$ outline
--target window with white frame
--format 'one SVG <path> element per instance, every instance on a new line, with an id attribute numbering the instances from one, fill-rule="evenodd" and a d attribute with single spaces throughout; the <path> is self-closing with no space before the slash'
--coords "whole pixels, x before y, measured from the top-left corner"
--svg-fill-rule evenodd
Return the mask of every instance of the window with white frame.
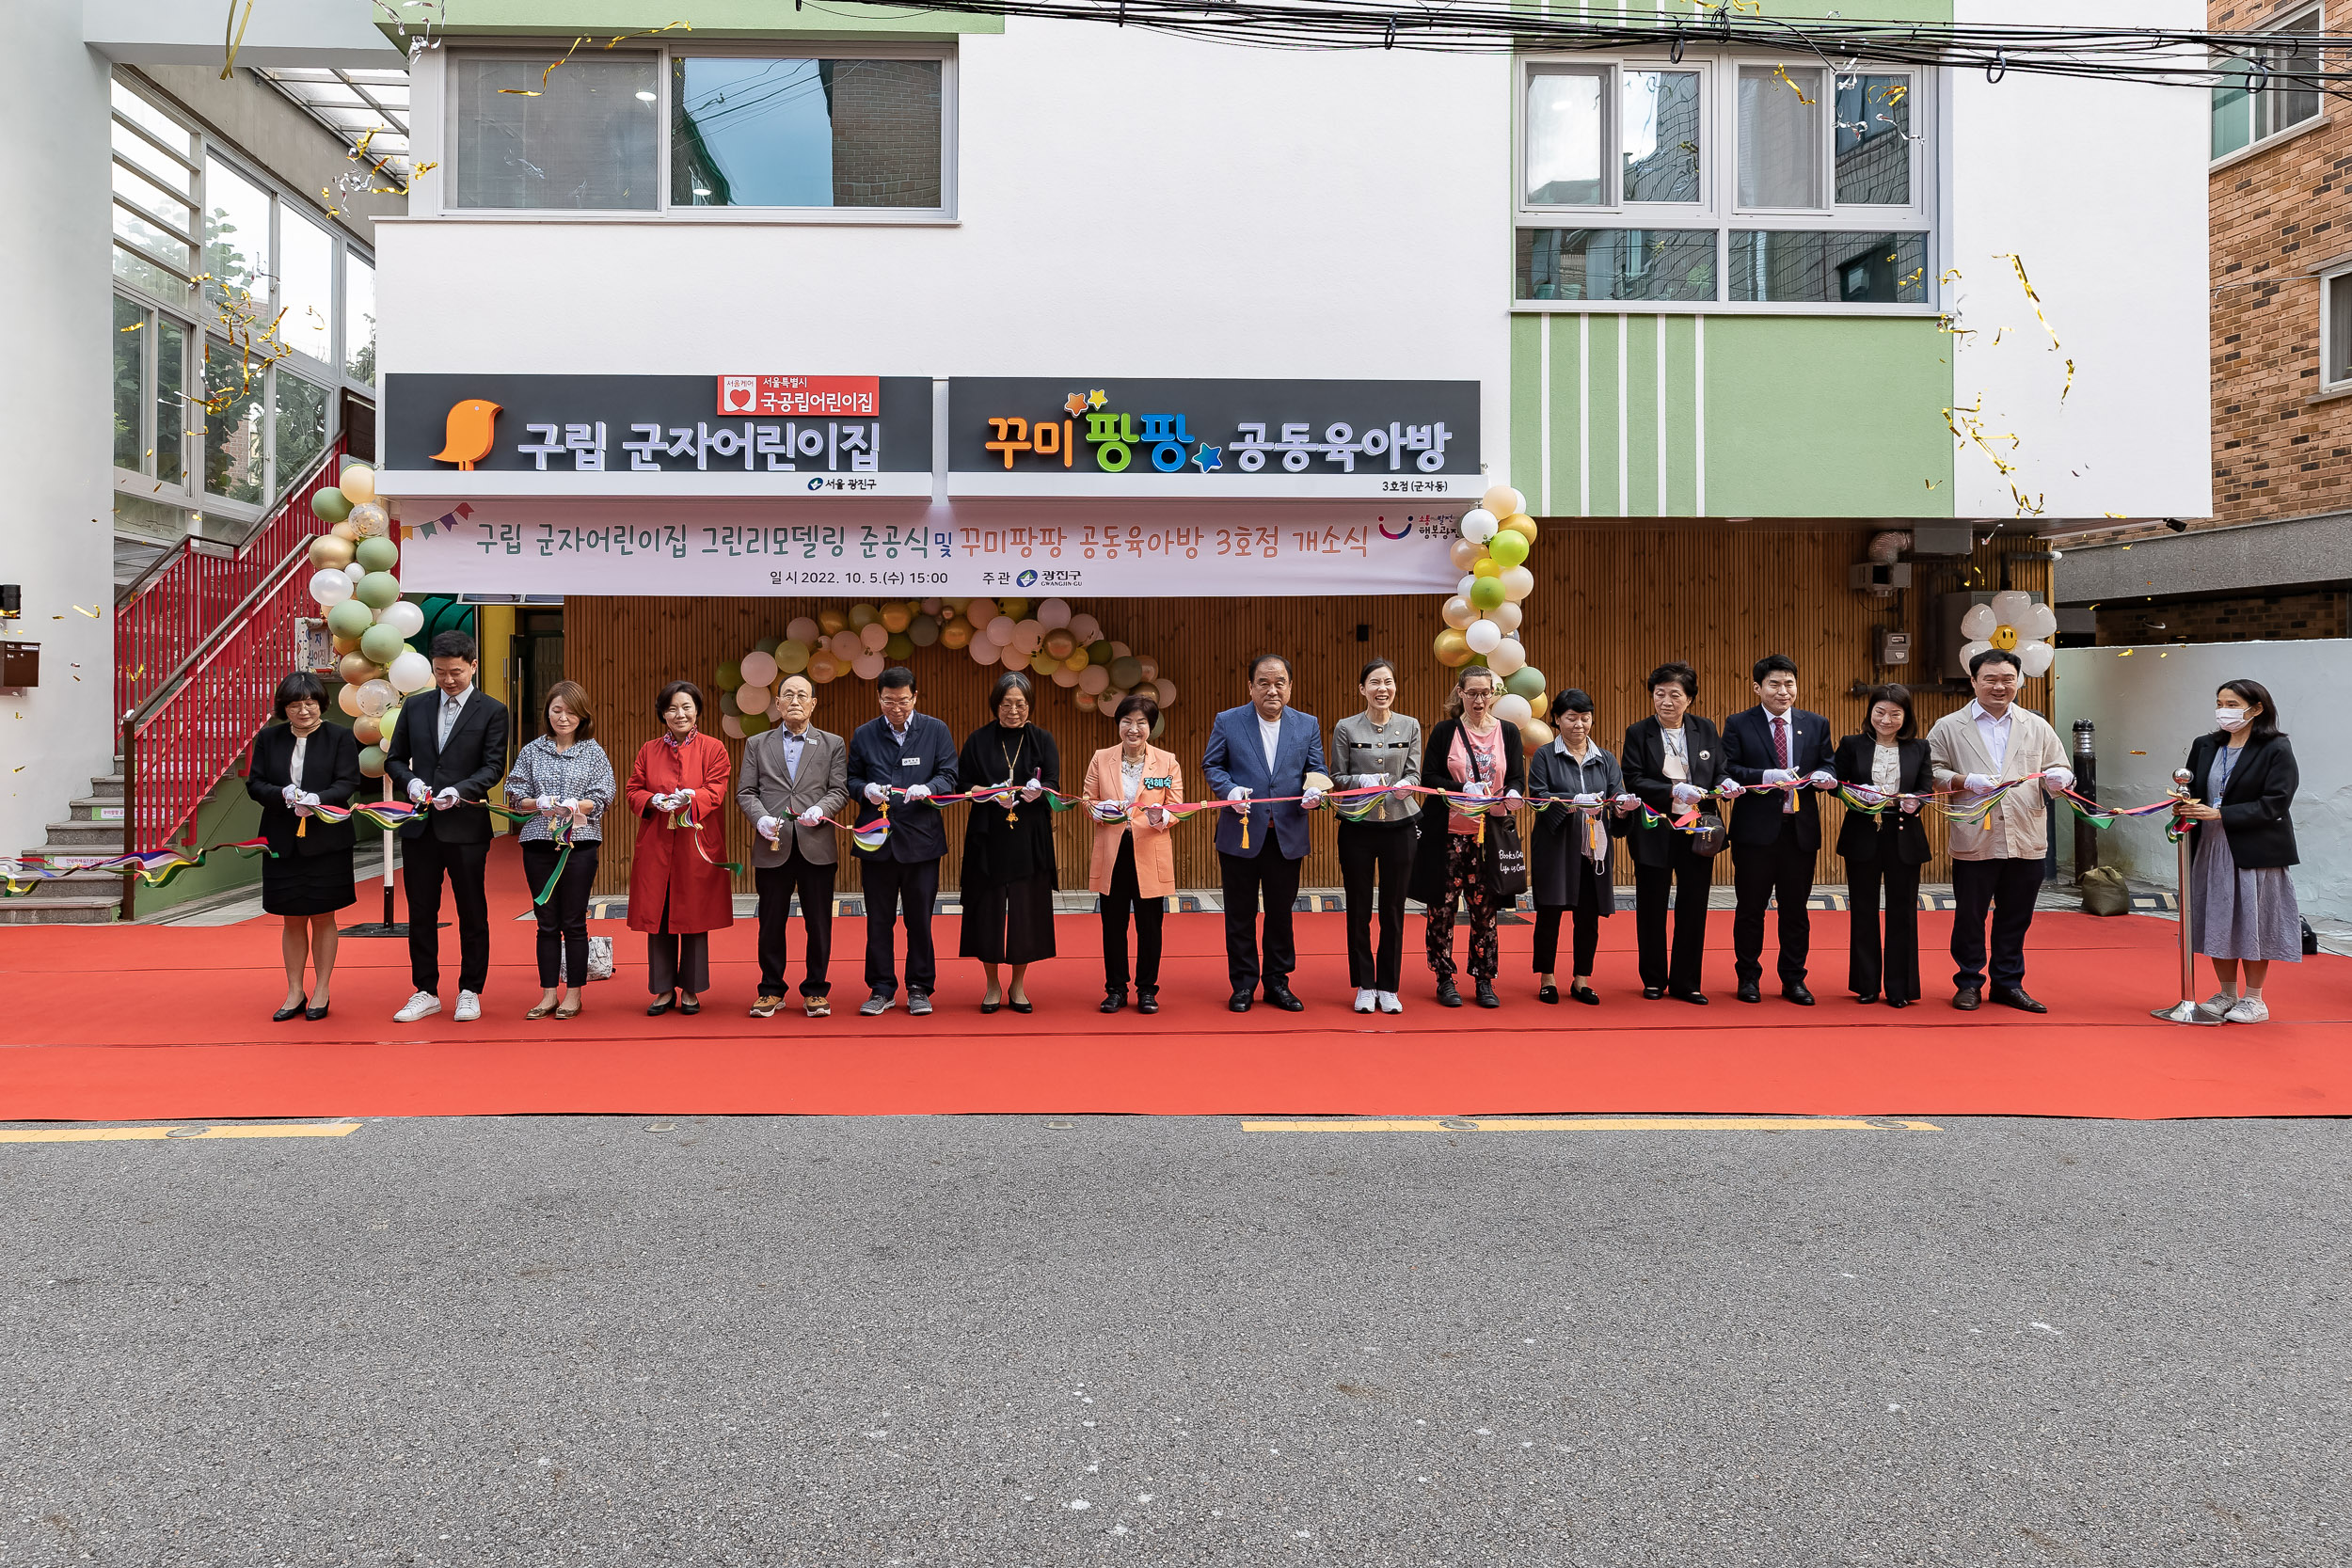
<path id="1" fill-rule="evenodd" d="M 2352 268 L 2325 275 L 2321 277 L 2322 389 L 2332 391 L 2352 388 Z"/>
<path id="2" fill-rule="evenodd" d="M 451 124 L 443 204 L 448 211 L 660 212 L 717 208 L 809 215 L 835 208 L 939 217 L 952 209 L 950 138 L 955 58 L 945 49 L 860 46 L 856 54 L 679 46 L 585 61 L 572 60 L 549 72 L 542 55 L 452 50 L 445 75 Z"/>
<path id="3" fill-rule="evenodd" d="M 2273 40 L 2222 62 L 2223 83 L 2212 91 L 2211 158 L 2219 159 L 2317 118 L 2322 108 L 2321 51 L 2304 40 L 2324 34 L 2320 7 L 2296 14 L 2265 33 Z"/>
<path id="4" fill-rule="evenodd" d="M 247 516 L 271 502 L 324 454 L 335 426 L 337 392 L 347 384 L 369 389 L 373 380 L 373 274 L 370 260 L 317 210 L 223 154 L 160 103 L 119 79 L 113 84 L 114 193 L 113 453 L 117 488 L 151 513 L 161 503 Z"/>
<path id="5" fill-rule="evenodd" d="M 1920 73 L 1904 70 L 1845 71 L 1727 55 L 1711 58 L 1527 58 L 1520 63 L 1517 298 L 1567 304 L 1715 303 L 1772 306 L 1928 306 L 1931 225 L 1919 123 Z"/>

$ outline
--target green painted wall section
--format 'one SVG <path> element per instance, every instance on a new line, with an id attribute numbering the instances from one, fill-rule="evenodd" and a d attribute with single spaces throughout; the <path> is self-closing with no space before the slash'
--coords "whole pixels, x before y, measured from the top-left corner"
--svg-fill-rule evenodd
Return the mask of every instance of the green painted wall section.
<path id="1" fill-rule="evenodd" d="M 1953 451 L 1943 411 L 1951 404 L 1947 339 L 1929 319 L 1556 312 L 1515 315 L 1512 329 L 1511 481 L 1545 516 L 1946 517 L 1951 515 Z"/>
<path id="2" fill-rule="evenodd" d="M 144 918 L 190 901 L 242 887 L 259 887 L 262 860 L 224 852 L 212 857 L 206 865 L 181 874 L 163 889 L 141 885 L 135 894 L 135 915 Z M 199 847 L 240 841 L 259 836 L 261 806 L 248 796 L 242 772 L 233 772 L 218 784 L 199 806 L 197 815 L 195 843 Z"/>
<path id="3" fill-rule="evenodd" d="M 890 36 L 919 37 L 1002 33 L 1003 18 L 827 0 L 822 8 L 795 7 L 785 0 L 463 0 L 434 31 L 447 36 L 591 36 L 600 42 L 616 35 L 655 31 L 683 20 L 692 24 L 666 35 L 673 40 L 690 37 L 716 39 Z"/>

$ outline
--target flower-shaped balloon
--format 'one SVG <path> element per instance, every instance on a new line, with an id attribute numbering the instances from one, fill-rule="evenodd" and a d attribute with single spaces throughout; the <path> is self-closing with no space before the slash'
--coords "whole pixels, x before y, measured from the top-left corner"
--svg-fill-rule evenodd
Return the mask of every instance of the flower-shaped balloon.
<path id="1" fill-rule="evenodd" d="M 1969 660 L 1982 651 L 1994 648 L 2017 654 L 2023 674 L 2034 678 L 2047 673 L 2057 650 L 2047 640 L 2056 632 L 2056 615 L 2050 605 L 2035 602 L 2024 591 L 2007 590 L 1994 594 L 1990 603 L 1972 606 L 1962 618 L 1960 630 L 1968 641 L 1959 652 L 1960 670 L 1964 673 Z"/>

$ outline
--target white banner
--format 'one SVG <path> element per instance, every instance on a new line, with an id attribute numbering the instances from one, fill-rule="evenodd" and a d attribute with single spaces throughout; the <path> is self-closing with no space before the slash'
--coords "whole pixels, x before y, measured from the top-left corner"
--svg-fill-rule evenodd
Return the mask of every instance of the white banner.
<path id="1" fill-rule="evenodd" d="M 402 584 L 411 594 L 754 596 L 964 596 L 1006 592 L 1142 597 L 1445 594 L 1459 580 L 1449 556 L 1463 504 L 1433 511 L 1327 502 L 1085 504 L 866 500 L 781 507 L 488 500 L 452 502 L 403 499 Z"/>

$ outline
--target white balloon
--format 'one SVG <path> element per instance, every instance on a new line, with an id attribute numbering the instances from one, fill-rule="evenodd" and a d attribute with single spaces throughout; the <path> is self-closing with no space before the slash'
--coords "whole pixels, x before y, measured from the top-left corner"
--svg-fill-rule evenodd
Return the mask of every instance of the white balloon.
<path id="1" fill-rule="evenodd" d="M 992 666 L 998 663 L 1003 654 L 1003 646 L 985 636 L 977 636 L 967 645 L 967 651 L 974 662 L 985 666 Z"/>
<path id="2" fill-rule="evenodd" d="M 1497 720 L 1517 726 L 1526 724 L 1533 717 L 1533 708 L 1526 698 L 1507 693 L 1494 703 L 1493 710 Z"/>
<path id="3" fill-rule="evenodd" d="M 391 626 L 404 640 L 414 637 L 421 631 L 424 622 L 421 607 L 413 602 L 403 598 L 378 614 L 377 624 Z"/>
<path id="4" fill-rule="evenodd" d="M 1989 637 L 2000 622 L 1990 604 L 1979 604 L 1971 607 L 1964 612 L 1960 624 L 1960 631 L 1965 639 L 1981 640 Z"/>
<path id="5" fill-rule="evenodd" d="M 1101 637 L 1101 627 L 1097 619 L 1089 613 L 1079 613 L 1073 616 L 1067 626 L 1081 645 L 1089 644 Z"/>
<path id="6" fill-rule="evenodd" d="M 838 659 L 846 664 L 852 661 L 864 652 L 864 645 L 859 632 L 846 628 L 834 635 L 828 644 Z"/>
<path id="7" fill-rule="evenodd" d="M 886 659 L 883 654 L 876 651 L 863 654 L 851 662 L 852 673 L 862 679 L 870 680 L 878 678 L 886 667 Z"/>
<path id="8" fill-rule="evenodd" d="M 349 598 L 353 592 L 353 581 L 341 569 L 326 569 L 314 574 L 309 584 L 310 594 L 322 609 L 330 609 Z"/>
<path id="9" fill-rule="evenodd" d="M 2020 637 L 2031 640 L 2041 640 L 2050 638 L 2057 629 L 2055 610 L 2047 604 L 2031 605 L 2017 625 Z"/>
<path id="10" fill-rule="evenodd" d="M 1479 580 L 1476 573 L 1465 573 L 1457 582 L 1456 596 L 1468 600 L 1475 584 Z"/>
<path id="11" fill-rule="evenodd" d="M 1991 607 L 1997 624 L 2018 626 L 2033 605 L 2030 595 L 2023 591 L 2004 590 L 1994 594 L 1991 602 Z"/>
<path id="12" fill-rule="evenodd" d="M 765 713 L 774 702 L 774 693 L 767 684 L 747 684 L 739 687 L 735 695 L 738 707 L 743 714 Z"/>
<path id="13" fill-rule="evenodd" d="M 886 647 L 890 635 L 888 628 L 879 621 L 869 623 L 857 633 L 863 653 L 880 653 Z"/>
<path id="14" fill-rule="evenodd" d="M 355 562 L 341 569 L 355 589 L 369 573 L 366 568 Z"/>
<path id="15" fill-rule="evenodd" d="M 1963 676 L 1968 674 L 1968 661 L 1978 654 L 1991 647 L 1991 642 L 1981 640 L 1975 640 L 1964 644 L 1956 655 L 1956 672 Z"/>
<path id="16" fill-rule="evenodd" d="M 1156 703 L 1164 710 L 1170 708 L 1175 705 L 1178 693 L 1175 684 L 1166 677 L 1158 677 L 1152 683 Z"/>
<path id="17" fill-rule="evenodd" d="M 2027 677 L 2040 677 L 2047 673 L 2054 659 L 2056 649 L 2047 641 L 2032 641 L 2021 645 L 2017 651 L 2020 657 L 2022 673 Z"/>
<path id="18" fill-rule="evenodd" d="M 777 662 L 772 655 L 762 651 L 755 650 L 742 656 L 739 662 L 742 684 L 747 687 L 770 687 L 773 685 L 778 672 Z M 746 704 L 746 712 L 757 710 Z M 764 710 L 765 703 L 758 706 Z"/>
<path id="19" fill-rule="evenodd" d="M 1525 666 L 1528 657 L 1521 643 L 1506 637 L 1500 640 L 1492 649 L 1485 650 L 1488 667 L 1501 676 L 1507 677 Z"/>
<path id="20" fill-rule="evenodd" d="M 1507 600 L 1513 603 L 1522 601 L 1532 594 L 1534 584 L 1533 573 L 1523 566 L 1516 566 L 1507 569 L 1499 576 Z"/>
<path id="21" fill-rule="evenodd" d="M 1464 515 L 1459 525 L 1459 532 L 1463 538 L 1481 544 L 1491 538 L 1500 523 L 1493 514 L 1482 508 L 1473 508 Z"/>
<path id="22" fill-rule="evenodd" d="M 425 689 L 435 683 L 430 658 L 414 649 L 406 649 L 397 656 L 387 671 L 387 678 L 398 692 L 405 696 Z"/>
<path id="23" fill-rule="evenodd" d="M 1069 626 L 1073 618 L 1071 609 L 1067 602 L 1059 598 L 1047 598 L 1037 607 L 1036 619 L 1047 629 L 1057 629 Z"/>
<path id="24" fill-rule="evenodd" d="M 1520 629 L 1523 620 L 1523 613 L 1519 605 L 1507 601 L 1486 613 L 1505 633 L 1516 632 Z"/>
<path id="25" fill-rule="evenodd" d="M 1483 655 L 1491 653 L 1502 641 L 1502 635 L 1499 627 L 1489 620 L 1481 619 L 1472 623 L 1464 634 L 1466 641 L 1472 652 Z"/>
<path id="26" fill-rule="evenodd" d="M 787 639 L 814 648 L 824 637 L 819 625 L 814 618 L 803 616 L 795 618 L 788 623 L 786 633 Z"/>
<path id="27" fill-rule="evenodd" d="M 984 627 L 985 640 L 999 648 L 1010 644 L 1016 633 L 1018 625 L 1010 616 L 999 613 L 989 621 Z"/>
<path id="28" fill-rule="evenodd" d="M 721 725 L 723 734 L 730 739 L 741 740 L 746 736 L 739 719 L 734 715 L 722 715 Z"/>

